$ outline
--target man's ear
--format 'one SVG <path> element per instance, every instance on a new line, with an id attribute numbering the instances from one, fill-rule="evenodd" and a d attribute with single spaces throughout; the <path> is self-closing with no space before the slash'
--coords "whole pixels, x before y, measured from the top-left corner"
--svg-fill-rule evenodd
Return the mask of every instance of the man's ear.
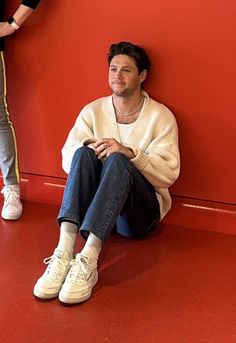
<path id="1" fill-rule="evenodd" d="M 140 83 L 141 83 L 146 79 L 147 75 L 147 70 L 143 70 L 140 74 Z"/>

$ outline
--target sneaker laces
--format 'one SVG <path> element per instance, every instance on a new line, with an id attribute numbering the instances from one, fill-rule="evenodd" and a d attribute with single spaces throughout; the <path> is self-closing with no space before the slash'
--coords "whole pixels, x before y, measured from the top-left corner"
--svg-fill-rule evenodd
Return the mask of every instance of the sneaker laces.
<path id="1" fill-rule="evenodd" d="M 9 186 L 4 186 L 1 191 L 1 192 L 4 196 L 4 201 L 8 203 L 8 204 L 15 205 L 17 206 L 19 202 L 20 194 L 19 188 L 14 185 L 7 185 Z"/>
<path id="2" fill-rule="evenodd" d="M 48 266 L 45 272 L 45 275 L 55 280 L 56 281 L 60 280 L 61 278 L 64 274 L 66 270 L 66 265 L 68 262 L 68 261 L 61 259 L 54 255 L 53 255 L 49 257 L 48 257 L 43 260 L 44 264 L 48 264 Z"/>
<path id="3" fill-rule="evenodd" d="M 67 281 L 75 283 L 80 286 L 85 282 L 83 281 L 87 281 L 89 278 L 93 269 L 94 269 L 88 262 L 88 258 L 79 254 L 79 256 L 75 259 L 70 262 L 71 266 L 72 266 L 68 275 L 68 277 Z"/>

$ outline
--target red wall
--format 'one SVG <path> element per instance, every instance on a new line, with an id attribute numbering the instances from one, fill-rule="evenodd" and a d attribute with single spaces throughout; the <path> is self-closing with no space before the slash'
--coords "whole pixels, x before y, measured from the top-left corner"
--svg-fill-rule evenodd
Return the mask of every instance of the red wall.
<path id="1" fill-rule="evenodd" d="M 130 40 L 145 47 L 150 54 L 153 63 L 152 72 L 145 88 L 153 97 L 169 106 L 175 114 L 179 125 L 182 162 L 181 176 L 172 189 L 172 193 L 181 196 L 235 204 L 236 196 L 235 166 L 236 154 L 235 134 L 236 130 L 235 103 L 236 47 L 235 43 L 236 21 L 236 0 L 180 0 L 166 1 L 148 0 L 142 1 L 124 0 L 114 3 L 107 0 L 96 1 L 92 0 L 81 1 L 75 0 L 42 0 L 41 4 L 22 29 L 7 39 L 6 61 L 7 65 L 9 102 L 13 120 L 17 133 L 21 172 L 56 177 L 65 177 L 61 167 L 61 158 L 60 151 L 69 130 L 82 106 L 95 98 L 108 94 L 106 54 L 109 44 L 122 40 Z M 9 6 L 7 14 L 11 14 L 19 1 L 8 0 Z"/>

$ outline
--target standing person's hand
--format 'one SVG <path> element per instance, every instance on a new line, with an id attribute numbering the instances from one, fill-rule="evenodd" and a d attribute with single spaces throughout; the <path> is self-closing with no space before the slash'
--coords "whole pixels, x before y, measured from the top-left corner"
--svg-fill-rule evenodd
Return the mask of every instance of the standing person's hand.
<path id="1" fill-rule="evenodd" d="M 126 147 L 113 138 L 104 138 L 100 140 L 99 140 L 95 143 L 90 144 L 89 146 L 94 149 L 95 152 L 99 159 L 106 158 L 116 152 L 122 153 L 130 159 L 134 158 L 134 154 L 132 150 L 130 148 Z"/>
<path id="2" fill-rule="evenodd" d="M 11 34 L 15 32 L 15 29 L 7 22 L 0 22 L 0 37 L 6 36 Z"/>

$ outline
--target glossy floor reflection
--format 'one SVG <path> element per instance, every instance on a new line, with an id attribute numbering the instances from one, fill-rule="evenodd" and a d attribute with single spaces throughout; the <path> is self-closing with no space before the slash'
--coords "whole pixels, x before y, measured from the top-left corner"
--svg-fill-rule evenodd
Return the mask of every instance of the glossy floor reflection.
<path id="1" fill-rule="evenodd" d="M 35 282 L 44 270 L 43 258 L 51 255 L 58 239 L 58 229 L 56 219 L 58 207 L 28 202 L 24 204 L 24 214 L 21 220 L 14 222 L 0 221 L 0 248 L 1 266 L 0 289 L 0 343 L 36 343 L 41 342 L 104 343 L 236 343 L 236 236 L 226 234 L 187 229 L 174 226 L 165 226 L 159 231 L 142 240 L 129 240 L 113 234 L 103 250 L 99 266 L 99 281 L 95 288 L 91 299 L 85 303 L 71 307 L 61 305 L 57 299 L 46 302 L 35 301 L 32 291 Z M 82 245 L 80 239 L 77 243 L 77 250 Z"/>

